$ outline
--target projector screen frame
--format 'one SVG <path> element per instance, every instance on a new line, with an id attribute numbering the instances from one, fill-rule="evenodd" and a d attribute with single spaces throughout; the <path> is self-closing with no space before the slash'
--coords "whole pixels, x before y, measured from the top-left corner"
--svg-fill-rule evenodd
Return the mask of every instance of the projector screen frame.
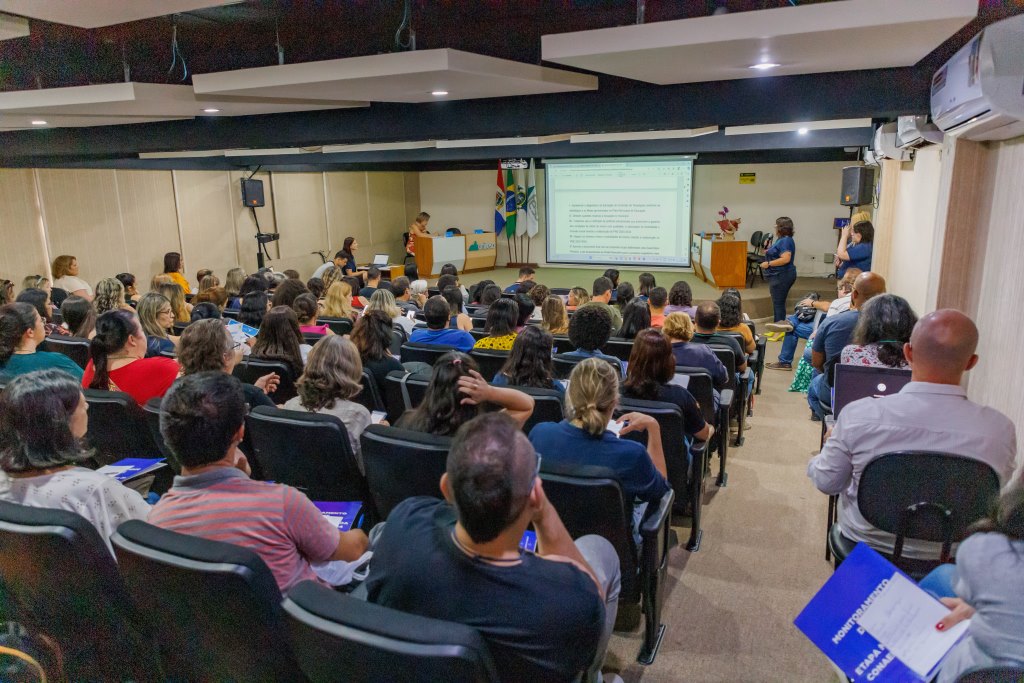
<path id="1" fill-rule="evenodd" d="M 665 155 L 650 155 L 611 157 L 585 157 L 543 158 L 541 162 L 544 169 L 545 209 L 545 261 L 553 265 L 572 265 L 602 267 L 606 266 L 644 268 L 692 270 L 693 216 L 694 175 L 693 168 L 697 154 L 667 154 Z M 689 213 L 687 217 L 688 233 L 683 255 L 686 260 L 682 263 L 651 263 L 608 260 L 604 261 L 588 260 L 551 259 L 552 239 L 553 232 L 551 228 L 553 215 L 551 204 L 552 198 L 549 167 L 561 165 L 605 163 L 670 162 L 685 161 L 690 163 Z"/>

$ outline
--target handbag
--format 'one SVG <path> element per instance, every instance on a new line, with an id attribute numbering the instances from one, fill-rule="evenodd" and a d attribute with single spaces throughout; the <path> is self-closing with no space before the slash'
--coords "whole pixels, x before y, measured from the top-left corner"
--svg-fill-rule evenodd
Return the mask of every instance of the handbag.
<path id="1" fill-rule="evenodd" d="M 803 306 L 798 304 L 795 308 L 795 315 L 798 321 L 802 323 L 809 323 L 813 322 L 818 310 L 812 306 Z M 817 301 L 820 299 L 820 295 L 816 292 L 810 292 L 801 299 L 802 300 L 809 299 L 813 301 Z"/>

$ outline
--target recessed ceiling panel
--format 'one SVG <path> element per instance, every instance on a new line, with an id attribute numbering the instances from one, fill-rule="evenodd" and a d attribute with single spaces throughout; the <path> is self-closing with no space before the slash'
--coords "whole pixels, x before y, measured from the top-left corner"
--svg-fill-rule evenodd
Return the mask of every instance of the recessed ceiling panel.
<path id="1" fill-rule="evenodd" d="M 527 95 L 597 89 L 597 77 L 448 49 L 434 49 L 313 62 L 271 66 L 192 76 L 195 92 L 201 95 L 217 95 L 395 102 L 409 103 Z"/>
<path id="2" fill-rule="evenodd" d="M 978 0 L 841 0 L 830 2 L 542 36 L 542 57 L 546 61 L 656 84 L 670 84 L 908 66 L 914 65 L 977 15 Z"/>
<path id="3" fill-rule="evenodd" d="M 0 10 L 29 18 L 90 29 L 200 9 L 235 4 L 243 0 L 0 0 Z"/>

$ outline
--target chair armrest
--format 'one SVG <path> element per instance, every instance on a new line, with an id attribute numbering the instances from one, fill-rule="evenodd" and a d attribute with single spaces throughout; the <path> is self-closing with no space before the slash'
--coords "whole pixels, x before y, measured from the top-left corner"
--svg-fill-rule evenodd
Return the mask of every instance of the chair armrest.
<path id="1" fill-rule="evenodd" d="M 645 540 L 644 545 L 645 549 L 649 545 L 646 541 L 649 539 L 657 539 L 659 533 L 661 533 L 668 527 L 671 517 L 672 506 L 674 499 L 674 491 L 669 489 L 658 502 L 658 506 L 654 512 L 647 515 L 640 528 L 641 536 Z"/>
<path id="2" fill-rule="evenodd" d="M 730 389 L 722 389 L 720 392 L 720 406 L 727 406 L 732 404 L 734 394 L 734 390 Z"/>
<path id="3" fill-rule="evenodd" d="M 835 419 L 834 415 L 825 415 L 825 425 L 827 429 L 833 428 L 835 424 Z"/>
<path id="4" fill-rule="evenodd" d="M 759 350 L 755 349 L 755 351 L 751 352 L 748 356 L 747 361 L 748 359 L 748 370 L 751 365 L 757 366 L 760 357 Z"/>

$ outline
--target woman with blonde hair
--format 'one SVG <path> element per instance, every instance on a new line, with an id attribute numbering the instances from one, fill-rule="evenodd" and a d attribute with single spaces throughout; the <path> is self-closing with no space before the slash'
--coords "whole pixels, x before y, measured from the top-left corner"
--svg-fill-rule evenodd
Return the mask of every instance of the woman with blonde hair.
<path id="1" fill-rule="evenodd" d="M 695 330 L 694 324 L 688 313 L 676 312 L 666 316 L 662 331 L 670 343 L 676 367 L 681 366 L 706 369 L 711 376 L 714 388 L 715 408 L 718 409 L 719 393 L 728 383 L 728 374 L 724 365 L 707 344 L 691 343 Z"/>
<path id="2" fill-rule="evenodd" d="M 162 273 L 154 276 L 151 281 L 150 292 L 159 292 L 162 286 L 167 285 L 174 284 L 173 279 L 167 275 Z"/>
<path id="3" fill-rule="evenodd" d="M 350 285 L 343 281 L 335 281 L 326 291 L 326 295 L 323 301 L 323 316 L 331 318 L 347 318 L 353 321 L 356 317 L 351 305 L 352 297 L 352 289 Z"/>
<path id="4" fill-rule="evenodd" d="M 579 307 L 589 302 L 590 300 L 590 294 L 585 288 L 579 287 L 574 287 L 570 289 L 568 297 L 568 302 L 566 307 L 568 311 L 574 311 Z"/>
<path id="5" fill-rule="evenodd" d="M 93 289 L 87 282 L 79 277 L 79 266 L 76 257 L 71 255 L 60 255 L 54 259 L 51 269 L 53 280 L 52 286 L 65 290 L 70 295 L 76 295 L 91 301 L 93 297 Z"/>
<path id="6" fill-rule="evenodd" d="M 364 313 L 376 310 L 384 313 L 390 317 L 393 323 L 399 324 L 405 331 L 407 335 L 411 335 L 414 326 L 414 322 L 405 316 L 397 305 L 395 298 L 391 291 L 382 288 L 376 290 L 371 297 L 367 305 L 364 309 Z"/>
<path id="7" fill-rule="evenodd" d="M 199 283 L 199 293 L 215 287 L 220 287 L 220 280 L 215 274 L 209 274 L 202 278 Z"/>
<path id="8" fill-rule="evenodd" d="M 161 285 L 158 291 L 170 301 L 174 315 L 177 321 L 186 322 L 191 319 L 191 314 L 192 306 L 186 302 L 184 290 L 177 284 L 169 284 Z"/>
<path id="9" fill-rule="evenodd" d="M 125 292 L 123 284 L 117 278 L 106 278 L 97 283 L 94 304 L 98 316 L 108 311 L 121 309 L 132 310 L 131 306 L 125 304 Z"/>
<path id="10" fill-rule="evenodd" d="M 324 282 L 325 291 L 329 291 L 330 287 L 336 282 L 342 281 L 344 277 L 344 271 L 340 268 L 336 266 L 331 266 L 326 270 L 322 276 L 323 284 Z"/>
<path id="11" fill-rule="evenodd" d="M 161 294 L 150 292 L 142 296 L 137 306 L 136 311 L 144 333 L 147 338 L 147 357 L 157 356 L 164 352 L 174 352 L 178 345 L 179 338 L 170 334 L 169 330 L 173 328 L 175 317 L 170 301 Z"/>
<path id="12" fill-rule="evenodd" d="M 243 268 L 237 267 L 229 270 L 227 273 L 224 287 L 230 299 L 236 299 L 240 297 L 241 289 L 246 277 L 246 273 Z M 236 306 L 232 308 L 238 308 Z"/>
<path id="13" fill-rule="evenodd" d="M 360 434 L 372 423 L 370 414 L 366 407 L 352 400 L 361 392 L 362 366 L 359 352 L 351 341 L 340 336 L 328 336 L 318 342 L 310 352 L 304 371 L 296 383 L 298 395 L 285 403 L 282 408 L 290 410 L 305 411 L 337 417 L 345 426 L 352 450 L 362 471 L 363 466 L 360 445 Z"/>
<path id="14" fill-rule="evenodd" d="M 542 321 L 540 326 L 548 331 L 552 334 L 564 335 L 568 333 L 568 328 L 569 322 L 565 305 L 560 296 L 551 295 L 547 297 L 544 301 L 541 308 L 541 317 Z"/>

